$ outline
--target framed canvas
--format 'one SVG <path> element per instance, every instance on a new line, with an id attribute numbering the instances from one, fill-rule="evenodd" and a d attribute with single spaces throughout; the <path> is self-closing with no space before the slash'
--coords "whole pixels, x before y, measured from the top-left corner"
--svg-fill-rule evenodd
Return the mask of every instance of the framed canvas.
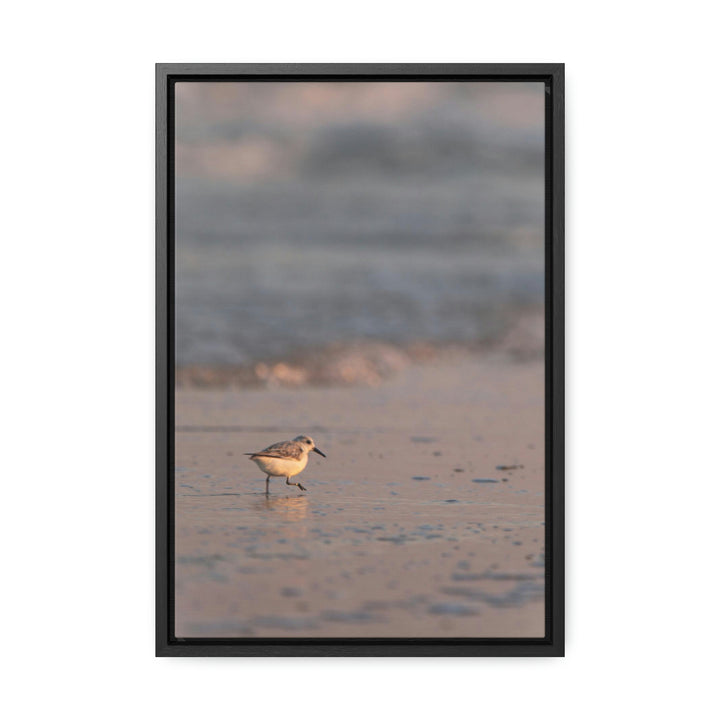
<path id="1" fill-rule="evenodd" d="M 436 655 L 559 656 L 564 654 L 563 353 L 564 69 L 562 64 L 339 65 L 335 64 L 162 64 L 157 66 L 157 656 L 283 655 Z"/>

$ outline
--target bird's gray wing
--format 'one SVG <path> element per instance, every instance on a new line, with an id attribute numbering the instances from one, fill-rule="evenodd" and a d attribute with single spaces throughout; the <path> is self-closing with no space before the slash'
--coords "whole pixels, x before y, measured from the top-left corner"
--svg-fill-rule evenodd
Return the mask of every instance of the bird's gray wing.
<path id="1" fill-rule="evenodd" d="M 282 441 L 269 446 L 257 453 L 245 453 L 254 457 L 266 457 L 282 459 L 290 458 L 298 460 L 302 457 L 302 450 L 297 442 L 290 441 Z"/>

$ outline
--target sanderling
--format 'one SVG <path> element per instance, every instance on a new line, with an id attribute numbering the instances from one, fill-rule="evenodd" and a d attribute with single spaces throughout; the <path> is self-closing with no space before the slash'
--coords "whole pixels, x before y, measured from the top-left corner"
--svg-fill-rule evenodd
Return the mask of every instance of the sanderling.
<path id="1" fill-rule="evenodd" d="M 308 455 L 311 450 L 326 458 L 324 453 L 319 450 L 312 439 L 305 435 L 299 435 L 291 441 L 282 441 L 274 444 L 256 453 L 246 453 L 267 476 L 266 481 L 266 494 L 269 494 L 269 483 L 270 477 L 286 477 L 286 485 L 296 485 L 301 491 L 306 491 L 305 487 L 299 483 L 291 483 L 290 478 L 302 472 L 307 465 Z"/>

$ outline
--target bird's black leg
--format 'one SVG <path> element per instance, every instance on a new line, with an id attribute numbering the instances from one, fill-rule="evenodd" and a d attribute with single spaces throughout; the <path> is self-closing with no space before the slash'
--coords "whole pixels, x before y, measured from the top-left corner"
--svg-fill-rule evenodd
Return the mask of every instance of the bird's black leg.
<path id="1" fill-rule="evenodd" d="M 266 479 L 266 495 L 270 494 L 269 493 L 269 484 L 270 476 L 268 475 Z"/>
<path id="2" fill-rule="evenodd" d="M 297 486 L 300 490 L 305 491 L 306 491 L 306 488 L 298 482 L 296 483 L 291 483 L 289 477 L 287 477 L 286 480 L 286 484 L 289 485 L 293 485 Z"/>

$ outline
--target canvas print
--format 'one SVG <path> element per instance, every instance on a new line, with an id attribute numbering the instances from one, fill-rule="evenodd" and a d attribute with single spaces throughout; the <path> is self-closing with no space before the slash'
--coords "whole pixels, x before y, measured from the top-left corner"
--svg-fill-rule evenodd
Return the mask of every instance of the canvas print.
<path id="1" fill-rule="evenodd" d="M 174 301 L 175 377 L 172 620 L 177 638 L 542 638 L 545 634 L 545 84 L 541 82 L 233 81 L 177 82 L 174 87 Z"/>

